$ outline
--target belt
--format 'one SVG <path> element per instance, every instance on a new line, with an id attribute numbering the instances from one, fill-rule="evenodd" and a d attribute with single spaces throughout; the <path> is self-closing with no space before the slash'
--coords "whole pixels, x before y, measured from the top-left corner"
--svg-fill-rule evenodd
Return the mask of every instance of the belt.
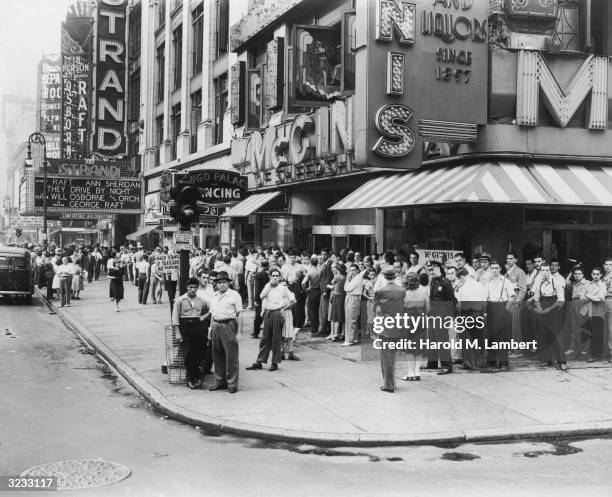
<path id="1" fill-rule="evenodd" d="M 236 320 L 236 318 L 229 318 L 231 319 L 227 319 L 221 320 L 213 319 L 213 322 L 217 323 L 226 324 L 231 322 L 235 322 Z"/>
<path id="2" fill-rule="evenodd" d="M 282 308 L 278 308 L 276 309 L 267 309 L 268 312 L 280 312 Z"/>

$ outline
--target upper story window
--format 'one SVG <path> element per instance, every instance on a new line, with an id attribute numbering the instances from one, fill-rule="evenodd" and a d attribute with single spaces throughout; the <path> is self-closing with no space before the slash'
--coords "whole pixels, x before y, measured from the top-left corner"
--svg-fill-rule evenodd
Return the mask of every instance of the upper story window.
<path id="1" fill-rule="evenodd" d="M 220 58 L 226 54 L 228 50 L 229 28 L 229 0 L 216 0 L 216 24 L 215 28 L 216 38 L 216 58 Z"/>
<path id="2" fill-rule="evenodd" d="M 172 152 L 172 159 L 177 159 L 177 151 L 178 137 L 180 133 L 181 117 L 181 105 L 179 104 L 172 107 L 171 122 L 171 130 Z"/>
<path id="3" fill-rule="evenodd" d="M 176 28 L 173 32 L 173 38 L 172 42 L 173 46 L 173 68 L 173 89 L 175 90 L 181 87 L 182 73 L 182 25 Z"/>
<path id="4" fill-rule="evenodd" d="M 198 127 L 202 117 L 202 93 L 200 89 L 191 95 L 191 116 L 190 131 L 191 135 L 190 146 L 190 152 L 194 154 L 197 150 L 198 140 Z"/>
<path id="5" fill-rule="evenodd" d="M 214 136 L 214 144 L 218 144 L 223 142 L 224 114 L 228 107 L 228 79 L 227 72 L 214 80 L 215 94 Z"/>
<path id="6" fill-rule="evenodd" d="M 608 21 L 612 7 L 607 0 L 527 0 L 499 3 L 494 12 L 499 15 L 490 17 L 490 41 L 507 48 L 519 49 L 544 50 L 551 52 L 579 52 L 605 54 L 610 52 L 610 38 L 608 32 Z"/>
<path id="7" fill-rule="evenodd" d="M 181 0 L 171 0 L 171 5 L 170 12 L 172 12 L 179 7 L 182 6 L 183 1 Z"/>
<path id="8" fill-rule="evenodd" d="M 164 89 L 165 67 L 165 44 L 161 44 L 157 49 L 156 55 L 157 71 L 156 83 L 157 85 L 157 102 L 160 102 L 164 100 Z"/>
<path id="9" fill-rule="evenodd" d="M 202 71 L 203 55 L 203 28 L 204 24 L 203 11 L 203 6 L 201 3 L 192 13 L 193 40 L 192 53 L 192 77 L 198 74 Z"/>
<path id="10" fill-rule="evenodd" d="M 165 22 L 166 4 L 166 0 L 158 0 L 157 11 L 156 28 L 161 26 L 166 23 Z"/>

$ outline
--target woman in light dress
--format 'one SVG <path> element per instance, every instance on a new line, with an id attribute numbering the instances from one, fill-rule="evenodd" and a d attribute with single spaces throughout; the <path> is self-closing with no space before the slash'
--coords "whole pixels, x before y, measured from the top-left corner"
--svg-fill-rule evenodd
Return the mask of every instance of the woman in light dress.
<path id="1" fill-rule="evenodd" d="M 81 300 L 79 295 L 81 290 L 84 290 L 84 281 L 83 268 L 79 265 L 77 256 L 72 256 L 70 259 L 74 274 L 72 281 L 72 297 L 77 300 Z"/>
<path id="2" fill-rule="evenodd" d="M 346 278 L 346 271 L 345 266 L 341 263 L 334 263 L 332 266 L 332 272 L 334 276 L 327 288 L 331 291 L 330 296 L 330 314 L 331 332 L 327 339 L 336 342 L 342 341 L 344 337 L 340 335 L 345 318 L 344 306 L 345 296 L 344 286 Z"/>
<path id="3" fill-rule="evenodd" d="M 282 332 L 283 341 L 281 358 L 283 361 L 286 357 L 289 360 L 301 360 L 294 354 L 293 347 L 294 341 L 297 333 L 293 325 L 293 319 L 292 308 L 297 302 L 295 296 L 292 292 L 288 292 L 291 296 L 291 304 L 285 308 L 285 309 L 282 313 L 284 320 L 284 324 Z M 281 280 L 280 284 L 287 287 L 287 284 L 286 280 Z"/>
<path id="4" fill-rule="evenodd" d="M 411 272 L 406 275 L 406 292 L 404 300 L 404 312 L 410 316 L 422 316 L 424 321 L 427 310 L 429 299 L 426 291 L 424 287 L 420 285 L 418 273 Z M 407 351 L 408 374 L 401 378 L 406 381 L 420 381 L 420 366 L 422 359 L 420 344 L 420 340 L 426 336 L 425 333 L 426 327 L 424 323 L 416 329 L 411 329 L 407 338 L 413 341 L 415 348 Z"/>

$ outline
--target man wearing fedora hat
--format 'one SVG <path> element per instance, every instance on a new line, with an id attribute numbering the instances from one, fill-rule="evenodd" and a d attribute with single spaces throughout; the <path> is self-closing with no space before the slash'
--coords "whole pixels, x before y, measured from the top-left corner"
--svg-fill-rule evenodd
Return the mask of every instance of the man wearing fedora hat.
<path id="1" fill-rule="evenodd" d="M 403 313 L 404 298 L 406 294 L 405 289 L 395 283 L 396 277 L 397 276 L 393 266 L 388 265 L 382 267 L 381 276 L 384 281 L 381 287 L 375 291 L 373 305 L 377 317 L 394 317 Z M 383 346 L 380 351 L 381 366 L 384 384 L 379 388 L 383 391 L 393 393 L 395 388 L 395 364 L 397 351 L 395 347 L 389 348 Z M 402 329 L 397 328 L 395 324 L 391 327 L 385 327 L 381 333 L 381 338 L 383 342 L 398 341 L 402 336 Z"/>
<path id="2" fill-rule="evenodd" d="M 232 279 L 226 271 L 219 271 L 216 276 L 217 290 L 211 302 L 211 312 L 212 324 L 210 334 L 216 384 L 208 389 L 212 391 L 226 389 L 231 393 L 236 393 L 238 386 L 239 366 L 238 329 L 237 318 L 242 309 L 242 299 L 238 292 L 229 288 Z"/>

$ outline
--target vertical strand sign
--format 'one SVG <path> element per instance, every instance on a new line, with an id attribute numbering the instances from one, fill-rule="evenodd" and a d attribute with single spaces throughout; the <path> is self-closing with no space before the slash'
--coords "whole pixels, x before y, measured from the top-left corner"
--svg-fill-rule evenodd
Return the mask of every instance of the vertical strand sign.
<path id="1" fill-rule="evenodd" d="M 114 157 L 126 155 L 126 135 L 125 131 L 126 99 L 126 0 L 98 0 L 96 26 L 96 68 L 95 72 L 96 94 L 96 105 L 94 151 L 103 156 Z"/>
<path id="2" fill-rule="evenodd" d="M 62 116 L 63 123 L 62 130 L 62 158 L 78 159 L 87 155 L 88 96 L 88 83 L 90 66 L 88 56 L 84 50 L 81 39 L 76 39 L 80 33 L 79 26 L 83 21 L 88 22 L 88 18 L 78 18 L 70 18 L 62 24 L 62 85 L 63 89 Z"/>
<path id="3" fill-rule="evenodd" d="M 47 148 L 47 157 L 52 158 L 60 158 L 61 111 L 61 78 L 60 55 L 44 55 L 39 66 L 39 100 L 40 130 L 45 136 Z"/>

